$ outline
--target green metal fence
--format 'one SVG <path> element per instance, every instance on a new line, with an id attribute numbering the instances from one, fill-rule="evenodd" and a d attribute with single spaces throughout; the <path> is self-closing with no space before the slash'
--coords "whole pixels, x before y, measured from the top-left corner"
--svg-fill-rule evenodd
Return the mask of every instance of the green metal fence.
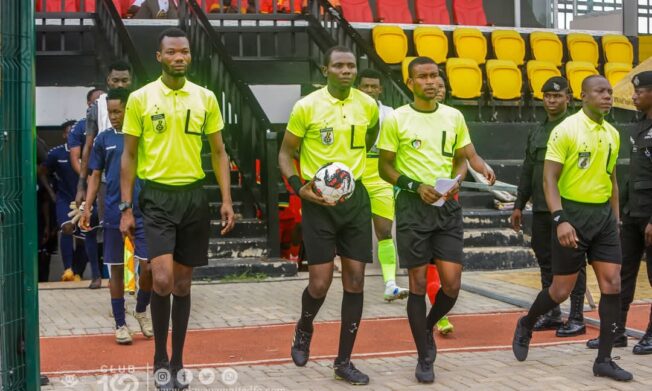
<path id="1" fill-rule="evenodd" d="M 11 1 L 1 0 L 0 5 L 0 233 L 0 390 L 39 390 L 38 317 L 37 284 L 36 202 L 35 197 L 36 187 L 34 105 L 34 21 L 32 1 Z"/>

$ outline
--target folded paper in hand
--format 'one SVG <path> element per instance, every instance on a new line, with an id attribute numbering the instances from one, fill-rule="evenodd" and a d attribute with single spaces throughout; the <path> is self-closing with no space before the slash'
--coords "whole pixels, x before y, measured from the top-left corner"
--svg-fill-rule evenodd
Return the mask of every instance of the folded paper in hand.
<path id="1" fill-rule="evenodd" d="M 435 183 L 435 190 L 441 194 L 445 194 L 450 191 L 461 178 L 458 174 L 456 177 L 451 179 L 449 178 L 438 178 Z M 441 197 L 435 202 L 430 205 L 441 207 L 446 201 L 444 197 Z"/>

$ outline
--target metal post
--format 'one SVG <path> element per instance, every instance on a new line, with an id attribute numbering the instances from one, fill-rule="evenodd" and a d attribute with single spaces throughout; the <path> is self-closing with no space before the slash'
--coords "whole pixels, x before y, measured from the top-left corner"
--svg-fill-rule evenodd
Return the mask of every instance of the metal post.
<path id="1" fill-rule="evenodd" d="M 552 28 L 555 29 L 559 28 L 558 25 L 559 12 L 558 9 L 558 0 L 553 0 L 553 8 L 552 12 L 553 16 L 553 24 Z"/>
<path id="2" fill-rule="evenodd" d="M 520 0 L 514 0 L 514 27 L 518 28 L 521 27 L 521 4 Z"/>

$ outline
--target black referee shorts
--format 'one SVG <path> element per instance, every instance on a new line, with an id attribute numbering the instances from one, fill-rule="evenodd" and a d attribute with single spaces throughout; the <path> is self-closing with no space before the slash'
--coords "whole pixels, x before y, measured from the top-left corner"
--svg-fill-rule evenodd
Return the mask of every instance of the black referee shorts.
<path id="1" fill-rule="evenodd" d="M 441 207 L 429 205 L 422 201 L 418 194 L 406 191 L 400 191 L 396 199 L 396 218 L 397 248 L 400 267 L 408 269 L 428 264 L 437 259 L 462 264 L 463 258 L 463 227 L 462 208 L 458 201 L 449 200 Z"/>
<path id="2" fill-rule="evenodd" d="M 148 248 L 150 260 L 165 254 L 172 254 L 174 261 L 190 267 L 207 266 L 210 223 L 208 200 L 201 180 L 191 184 L 182 186 L 171 186 L 149 181 L 143 181 L 143 186 L 139 196 L 139 206 L 143 216 L 146 240 Z"/>
<path id="3" fill-rule="evenodd" d="M 585 258 L 590 265 L 593 261 L 601 261 L 618 264 L 622 264 L 621 246 L 616 218 L 609 203 L 597 204 L 588 204 L 562 199 L 562 206 L 568 222 L 574 227 L 579 240 L 577 249 L 563 247 L 559 242 L 555 226 L 553 225 L 551 252 L 552 271 L 554 275 L 567 275 L 577 273 L 585 264 Z"/>
<path id="4" fill-rule="evenodd" d="M 351 197 L 347 200 L 334 206 L 324 206 L 307 201 L 302 202 L 302 232 L 308 265 L 314 265 L 332 262 L 336 254 L 347 258 L 366 263 L 373 262 L 372 251 L 372 241 L 371 210 L 370 201 L 367 190 L 359 179 L 355 184 L 355 190 Z"/>

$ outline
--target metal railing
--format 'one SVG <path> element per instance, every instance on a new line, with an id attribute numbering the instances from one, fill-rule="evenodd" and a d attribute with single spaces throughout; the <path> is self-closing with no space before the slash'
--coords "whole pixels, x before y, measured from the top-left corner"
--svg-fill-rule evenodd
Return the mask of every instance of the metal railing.
<path id="1" fill-rule="evenodd" d="M 131 64 L 135 78 L 134 85 L 143 85 L 150 80 L 134 44 L 112 0 L 97 0 L 96 25 L 111 48 L 113 57 L 127 60 Z"/>
<path id="2" fill-rule="evenodd" d="M 216 95 L 221 107 L 225 124 L 223 135 L 226 147 L 231 159 L 237 166 L 243 178 L 243 194 L 249 197 L 243 201 L 246 212 L 248 204 L 260 210 L 267 226 L 267 244 L 269 257 L 278 257 L 280 251 L 278 209 L 278 184 L 280 179 L 277 162 L 277 143 L 276 136 L 266 115 L 249 87 L 237 77 L 237 67 L 221 41 L 219 35 L 210 24 L 204 12 L 194 0 L 180 1 L 180 25 L 188 33 L 193 55 L 198 61 L 193 62 L 192 71 L 197 81 L 213 91 Z M 260 163 L 260 182 L 257 177 L 256 162 Z"/>
<path id="3" fill-rule="evenodd" d="M 36 186 L 34 110 L 34 24 L 33 3 L 24 1 L 0 1 L 0 86 L 0 105 L 3 111 L 0 115 L 0 391 L 36 390 L 39 386 L 39 344 L 37 270 L 37 224 L 35 190 Z"/>
<path id="4" fill-rule="evenodd" d="M 377 55 L 375 50 L 368 43 L 342 16 L 327 0 L 313 0 L 311 3 L 310 14 L 305 16 L 313 28 L 321 30 L 322 35 L 326 35 L 331 41 L 332 45 L 341 45 L 351 49 L 358 60 L 358 69 L 373 68 L 380 72 L 384 77 L 382 98 L 384 104 L 394 107 L 398 107 L 411 101 L 411 93 L 398 74 L 393 73 L 391 68 Z M 316 52 L 318 65 L 323 62 L 323 52 Z"/>

